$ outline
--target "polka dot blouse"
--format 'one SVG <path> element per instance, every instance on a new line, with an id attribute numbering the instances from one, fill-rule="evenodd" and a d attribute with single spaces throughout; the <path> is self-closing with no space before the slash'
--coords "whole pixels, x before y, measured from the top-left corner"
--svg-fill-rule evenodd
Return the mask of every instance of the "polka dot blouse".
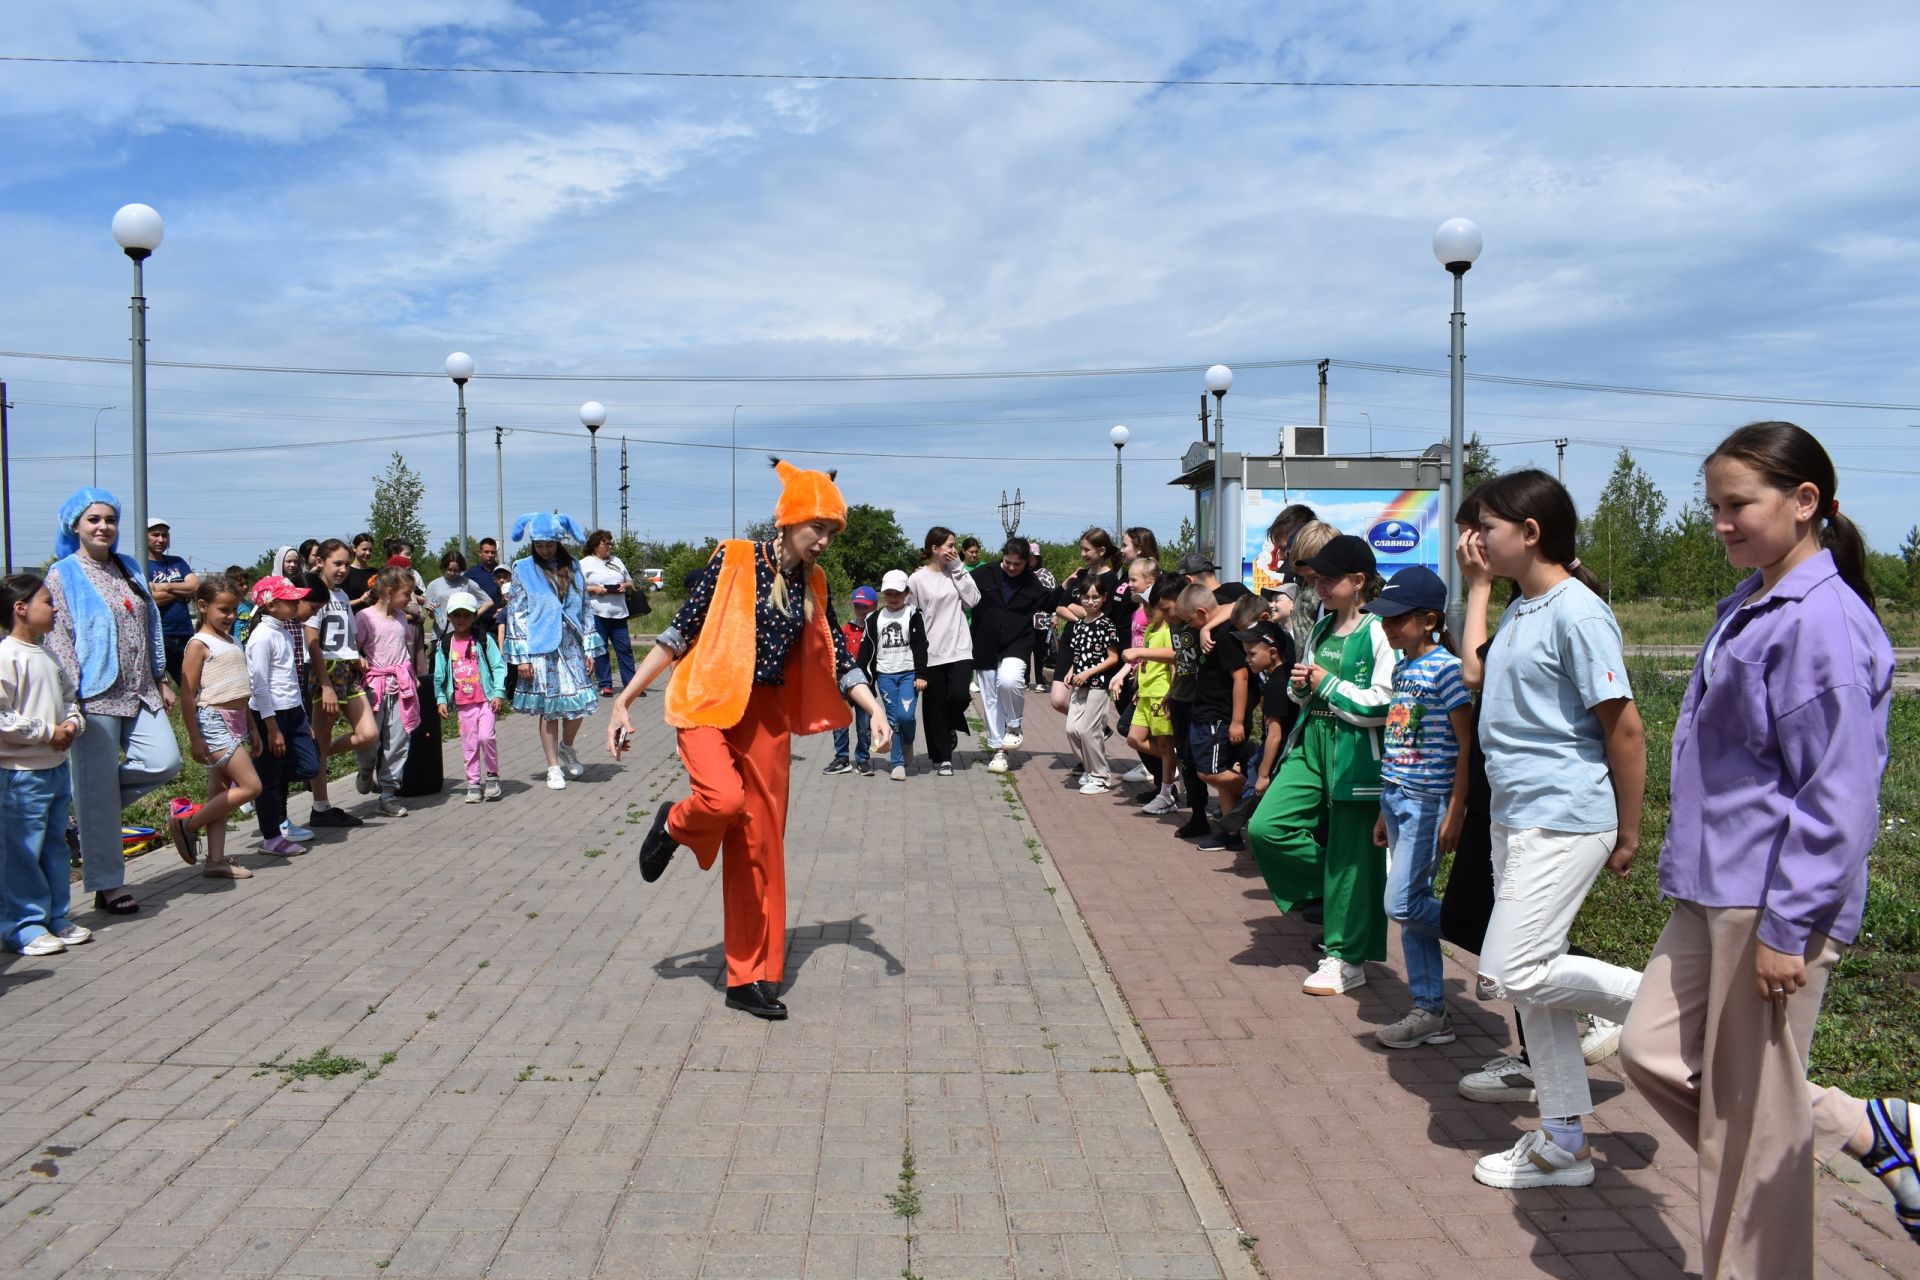
<path id="1" fill-rule="evenodd" d="M 801 637 L 805 621 L 804 606 L 807 566 L 803 563 L 787 574 L 787 608 L 776 607 L 771 597 L 778 563 L 773 541 L 755 544 L 756 638 L 754 683 L 762 685 L 784 685 L 786 664 Z M 658 643 L 680 657 L 694 644 L 708 616 L 724 558 L 718 555 L 692 579 L 687 599 Z M 827 604 L 828 628 L 833 641 L 835 671 L 843 689 L 866 681 L 851 659 L 830 599 Z"/>

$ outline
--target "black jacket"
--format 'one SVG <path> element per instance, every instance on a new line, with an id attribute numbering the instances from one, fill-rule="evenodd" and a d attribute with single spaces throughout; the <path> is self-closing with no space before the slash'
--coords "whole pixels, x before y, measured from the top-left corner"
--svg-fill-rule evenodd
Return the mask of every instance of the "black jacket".
<path id="1" fill-rule="evenodd" d="M 971 630 L 974 669 L 994 669 L 1006 657 L 1026 658 L 1033 649 L 1033 615 L 1050 607 L 1053 593 L 1040 583 L 1031 569 L 1011 578 L 998 563 L 977 568 L 973 574 L 981 596 L 972 611 Z M 1003 585 L 1011 585 L 1010 599 L 1003 590 Z"/>
<path id="2" fill-rule="evenodd" d="M 855 660 L 871 684 L 876 681 L 877 652 L 879 641 L 878 629 L 881 610 L 876 608 L 867 615 L 863 637 Z M 919 608 L 908 607 L 908 639 L 913 658 L 913 672 L 916 679 L 925 679 L 928 662 L 928 644 Z"/>

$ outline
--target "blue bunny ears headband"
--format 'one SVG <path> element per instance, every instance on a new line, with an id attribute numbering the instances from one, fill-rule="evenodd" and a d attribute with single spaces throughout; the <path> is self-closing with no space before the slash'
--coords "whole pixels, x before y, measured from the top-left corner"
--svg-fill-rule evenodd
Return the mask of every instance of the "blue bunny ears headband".
<path id="1" fill-rule="evenodd" d="M 513 525 L 511 537 L 514 542 L 533 541 L 570 541 L 583 546 L 586 541 L 586 533 L 570 515 L 546 512 L 534 512 L 520 516 Z"/>

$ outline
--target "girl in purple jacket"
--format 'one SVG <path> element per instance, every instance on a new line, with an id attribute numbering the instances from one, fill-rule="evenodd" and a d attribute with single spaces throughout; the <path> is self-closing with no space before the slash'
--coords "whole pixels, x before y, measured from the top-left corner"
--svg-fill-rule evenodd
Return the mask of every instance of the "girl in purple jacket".
<path id="1" fill-rule="evenodd" d="M 1622 1061 L 1628 1075 L 1661 1115 L 1696 1148 L 1704 1277 L 1812 1276 L 1815 1163 L 1844 1148 L 1890 1187 L 1902 1227 L 1920 1241 L 1920 1194 L 1907 1101 L 1863 1101 L 1806 1080 L 1807 1057 L 1824 988 L 1843 946 L 1856 939 L 1867 889 L 1867 858 L 1879 828 L 1878 791 L 1887 759 L 1893 652 L 1874 608 L 1862 536 L 1838 510 L 1833 463 L 1815 437 L 1790 422 L 1761 422 L 1734 431 L 1704 463 L 1707 502 L 1731 563 L 1755 572 L 1719 607 L 1681 708 L 1672 743 L 1671 818 L 1659 865 L 1661 892 L 1674 903 L 1623 1034 Z"/>

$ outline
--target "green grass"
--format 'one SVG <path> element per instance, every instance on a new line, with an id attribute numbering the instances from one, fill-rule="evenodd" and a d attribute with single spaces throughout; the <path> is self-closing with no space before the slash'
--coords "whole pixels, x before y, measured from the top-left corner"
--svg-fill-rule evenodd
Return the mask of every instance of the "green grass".
<path id="1" fill-rule="evenodd" d="M 277 1059 L 261 1064 L 263 1069 L 278 1071 L 286 1082 L 315 1078 L 327 1079 L 367 1069 L 363 1060 L 333 1054 L 329 1047 L 314 1051 L 309 1057 L 285 1064 Z"/>
<path id="2" fill-rule="evenodd" d="M 1715 620 L 1713 603 L 1685 603 L 1663 600 L 1622 600 L 1614 603 L 1613 608 L 1625 641 L 1628 645 L 1701 645 Z M 1895 647 L 1920 647 L 1920 612 L 1884 607 L 1881 618 Z M 1499 611 L 1496 607 L 1492 615 L 1497 624 Z"/>
<path id="3" fill-rule="evenodd" d="M 1861 934 L 1855 946 L 1840 960 L 1829 983 L 1812 1050 L 1810 1074 L 1816 1083 L 1839 1087 L 1858 1096 L 1913 1095 L 1920 1090 L 1920 697 L 1901 695 L 1894 698 L 1890 728 L 1890 763 L 1881 793 L 1882 832 L 1869 860 L 1869 892 Z M 1576 921 L 1572 940 L 1610 962 L 1643 968 L 1669 913 L 1657 890 L 1657 862 L 1669 814 L 1669 748 L 1684 686 L 1683 679 L 1663 677 L 1652 662 L 1631 663 L 1631 676 L 1647 730 L 1648 770 L 1646 806 L 1642 824 L 1642 854 L 1627 878 L 1602 875 Z"/>

